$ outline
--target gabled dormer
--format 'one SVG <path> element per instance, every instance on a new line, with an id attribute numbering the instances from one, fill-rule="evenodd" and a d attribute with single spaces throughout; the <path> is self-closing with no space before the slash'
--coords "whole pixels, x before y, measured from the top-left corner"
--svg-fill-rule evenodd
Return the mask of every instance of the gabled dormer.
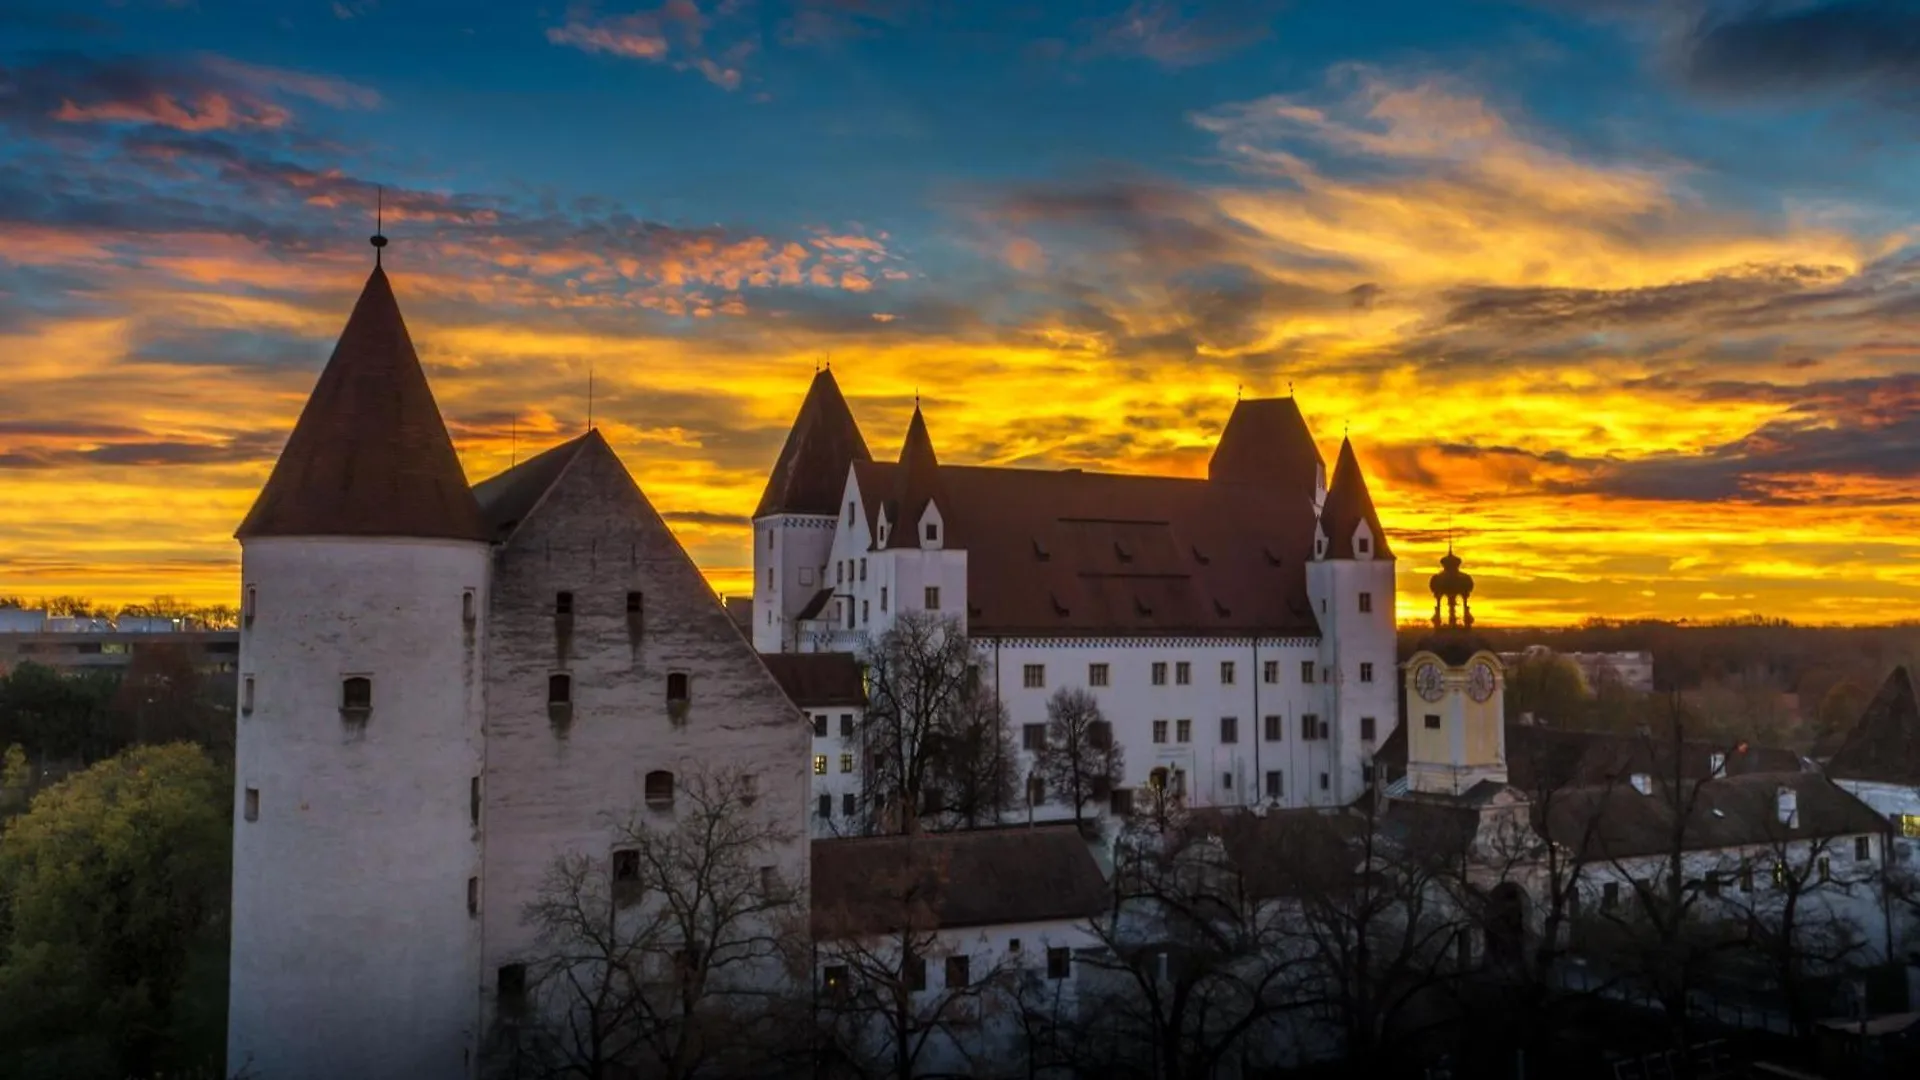
<path id="1" fill-rule="evenodd" d="M 916 533 L 919 542 L 918 546 L 923 550 L 940 550 L 945 546 L 946 538 L 945 522 L 937 503 L 930 498 L 920 516 Z"/>

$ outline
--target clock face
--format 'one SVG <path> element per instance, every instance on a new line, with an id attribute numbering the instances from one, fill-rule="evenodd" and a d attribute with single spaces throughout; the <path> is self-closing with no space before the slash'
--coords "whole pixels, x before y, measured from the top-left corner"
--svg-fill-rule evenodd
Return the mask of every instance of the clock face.
<path id="1" fill-rule="evenodd" d="M 1469 693 L 1476 702 L 1484 702 L 1492 695 L 1495 683 L 1493 668 L 1483 660 L 1474 664 L 1470 669 L 1468 684 Z"/>
<path id="2" fill-rule="evenodd" d="M 1419 668 L 1415 676 L 1415 687 L 1422 698 L 1428 701 L 1438 701 L 1443 693 L 1442 674 L 1438 666 L 1428 662 Z"/>

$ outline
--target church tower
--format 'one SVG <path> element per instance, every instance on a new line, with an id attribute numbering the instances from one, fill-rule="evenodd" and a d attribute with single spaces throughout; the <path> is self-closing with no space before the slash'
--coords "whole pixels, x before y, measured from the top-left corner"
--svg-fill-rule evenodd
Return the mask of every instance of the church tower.
<path id="1" fill-rule="evenodd" d="M 829 368 L 816 373 L 754 514 L 753 644 L 761 653 L 792 650 L 792 625 L 820 589 L 828 587 L 828 566 L 837 524 L 843 520 L 847 509 L 839 504 L 851 464 L 873 460 L 863 438 Z"/>
<path id="2" fill-rule="evenodd" d="M 1431 578 L 1430 587 L 1435 600 L 1433 632 L 1420 641 L 1405 667 L 1408 732 L 1407 784 L 1411 792 L 1442 795 L 1463 795 L 1483 781 L 1505 786 L 1507 777 L 1504 718 L 1504 673 L 1499 659 L 1474 632 L 1470 601 L 1474 583 L 1450 545 L 1440 572 Z"/>
<path id="3" fill-rule="evenodd" d="M 243 594 L 234 830 L 227 1072 L 280 1080 L 406 1077 L 452 1080 L 472 1075 L 479 996 L 479 925 L 474 908 L 481 860 L 478 792 L 482 761 L 482 640 L 489 579 L 488 533 L 403 322 L 388 277 L 377 263 L 269 479 L 236 534 L 242 546 Z"/>

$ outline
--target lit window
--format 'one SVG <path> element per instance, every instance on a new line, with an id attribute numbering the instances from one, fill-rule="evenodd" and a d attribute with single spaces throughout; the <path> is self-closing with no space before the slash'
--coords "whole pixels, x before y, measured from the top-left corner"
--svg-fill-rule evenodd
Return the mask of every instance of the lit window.
<path id="1" fill-rule="evenodd" d="M 813 771 L 815 775 L 826 775 L 828 770 L 828 757 L 824 754 L 817 754 L 813 756 Z"/>

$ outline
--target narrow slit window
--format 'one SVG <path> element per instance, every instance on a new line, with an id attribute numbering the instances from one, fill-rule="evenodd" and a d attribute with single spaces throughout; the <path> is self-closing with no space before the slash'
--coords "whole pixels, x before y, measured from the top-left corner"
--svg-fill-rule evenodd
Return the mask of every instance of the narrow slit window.
<path id="1" fill-rule="evenodd" d="M 242 679 L 241 711 L 244 716 L 253 713 L 255 703 L 255 676 L 249 675 Z"/>
<path id="2" fill-rule="evenodd" d="M 574 597 L 572 591 L 560 591 L 555 594 L 554 611 L 555 616 L 571 616 L 574 612 Z"/>
<path id="3" fill-rule="evenodd" d="M 481 806 L 481 780 L 479 776 L 470 778 L 470 823 L 475 826 L 479 826 Z"/>
<path id="4" fill-rule="evenodd" d="M 467 909 L 470 916 L 477 916 L 479 904 L 479 883 L 477 877 L 470 876 L 467 882 Z"/>
<path id="5" fill-rule="evenodd" d="M 626 595 L 625 606 L 626 613 L 630 616 L 636 617 L 643 614 L 643 593 L 639 591 L 628 591 Z"/>
<path id="6" fill-rule="evenodd" d="M 673 672 L 668 675 L 667 684 L 667 698 L 669 705 L 683 705 L 690 699 L 689 676 L 684 672 Z"/>
<path id="7" fill-rule="evenodd" d="M 255 788 L 246 788 L 244 795 L 244 819 L 250 822 L 257 821 L 259 816 L 259 791 Z"/>
<path id="8" fill-rule="evenodd" d="M 462 617 L 464 622 L 471 623 L 475 621 L 477 614 L 477 605 L 476 595 L 473 590 L 469 589 L 463 592 L 462 601 Z"/>
<path id="9" fill-rule="evenodd" d="M 257 588 L 253 586 L 248 586 L 245 592 L 243 617 L 250 624 L 255 617 L 257 608 Z"/>
<path id="10" fill-rule="evenodd" d="M 549 676 L 548 685 L 548 703 L 554 705 L 566 705 L 572 703 L 571 694 L 571 676 L 563 673 L 556 673 Z"/>

